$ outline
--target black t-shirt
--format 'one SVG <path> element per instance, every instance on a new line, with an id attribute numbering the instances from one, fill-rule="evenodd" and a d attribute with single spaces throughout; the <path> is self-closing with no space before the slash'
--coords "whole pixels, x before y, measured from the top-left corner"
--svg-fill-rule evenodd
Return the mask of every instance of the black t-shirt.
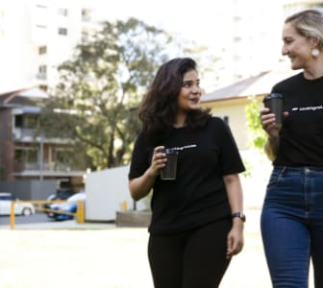
<path id="1" fill-rule="evenodd" d="M 323 77 L 313 80 L 308 80 L 304 78 L 303 73 L 300 73 L 285 80 L 277 84 L 273 88 L 273 92 L 277 92 L 282 94 L 284 98 L 284 111 L 289 111 L 289 116 L 283 120 L 283 126 L 280 135 L 280 143 L 276 159 L 273 162 L 274 166 L 292 166 L 296 167 L 305 166 L 323 167 Z"/>
<path id="2" fill-rule="evenodd" d="M 156 146 L 163 145 L 168 148 L 179 148 L 177 171 L 177 178 L 173 181 L 164 181 L 157 177 L 153 187 L 153 194 L 151 204 L 152 212 L 152 221 L 149 228 L 150 232 L 156 234 L 171 234 L 193 229 L 229 216 L 231 213 L 222 176 L 241 172 L 245 170 L 236 145 L 229 128 L 225 122 L 219 118 L 212 117 L 202 129 L 196 130 L 190 130 L 186 127 L 180 128 L 174 128 L 170 136 Z M 136 140 L 130 167 L 129 179 L 140 177 L 149 167 L 152 155 L 153 148 L 148 145 L 142 132 Z"/>

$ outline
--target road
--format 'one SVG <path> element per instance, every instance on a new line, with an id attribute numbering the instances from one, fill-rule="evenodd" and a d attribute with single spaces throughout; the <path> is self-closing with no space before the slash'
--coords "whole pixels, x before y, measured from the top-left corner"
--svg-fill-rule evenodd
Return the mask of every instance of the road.
<path id="1" fill-rule="evenodd" d="M 15 216 L 15 223 L 18 224 L 25 224 L 40 223 L 44 223 L 53 222 L 53 220 L 48 217 L 47 216 L 45 213 L 40 212 L 30 216 Z M 10 216 L 0 216 L 0 226 L 3 225 L 9 225 L 10 223 Z"/>

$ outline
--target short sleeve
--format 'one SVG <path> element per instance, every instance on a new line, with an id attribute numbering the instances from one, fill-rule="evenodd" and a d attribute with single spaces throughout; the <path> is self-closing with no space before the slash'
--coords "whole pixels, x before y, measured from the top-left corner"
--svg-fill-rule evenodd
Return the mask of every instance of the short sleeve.
<path id="1" fill-rule="evenodd" d="M 130 179 L 136 178 L 142 176 L 149 167 L 150 166 L 151 156 L 152 152 L 151 154 L 152 149 L 147 145 L 147 141 L 145 141 L 145 138 L 142 133 L 140 133 L 137 138 L 135 142 L 130 165 L 130 170 L 128 176 L 129 180 Z"/>
<path id="2" fill-rule="evenodd" d="M 223 121 L 222 120 L 221 131 L 221 149 L 220 160 L 221 164 L 220 167 L 222 167 L 222 174 L 225 175 L 240 173 L 245 171 L 245 168 L 242 160 L 236 143 L 229 126 L 228 125 L 228 124 Z"/>

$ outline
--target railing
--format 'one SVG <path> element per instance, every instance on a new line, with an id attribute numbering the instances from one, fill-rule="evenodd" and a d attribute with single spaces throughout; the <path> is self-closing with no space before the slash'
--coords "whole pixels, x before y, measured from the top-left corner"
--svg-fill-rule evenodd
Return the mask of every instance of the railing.
<path id="1" fill-rule="evenodd" d="M 49 171 L 62 172 L 81 171 L 85 170 L 84 169 L 77 167 L 73 167 L 72 165 L 56 162 L 45 162 L 41 164 L 37 162 L 16 162 L 14 165 L 14 172 L 31 171 L 44 171 L 51 172 Z"/>
<path id="2" fill-rule="evenodd" d="M 15 139 L 20 139 L 26 137 L 28 137 L 33 138 L 35 134 L 35 131 L 37 130 L 30 128 L 14 128 L 14 135 Z"/>
<path id="3" fill-rule="evenodd" d="M 91 16 L 89 15 L 84 14 L 86 15 L 82 15 L 82 21 L 85 22 L 90 22 L 91 20 Z"/>
<path id="4" fill-rule="evenodd" d="M 47 80 L 47 74 L 45 73 L 38 73 L 36 76 L 37 79 L 42 80 Z"/>
<path id="5" fill-rule="evenodd" d="M 67 201 L 60 200 L 50 201 L 46 200 L 30 201 L 23 201 L 19 200 L 19 203 L 30 203 L 34 205 L 36 210 L 53 213 L 68 215 L 70 215 L 74 217 L 78 223 L 84 224 L 85 222 L 85 208 L 84 201 L 82 200 L 76 201 L 77 203 L 77 208 L 76 213 L 65 212 L 60 210 L 55 210 L 43 208 L 43 205 L 46 204 L 60 203 L 67 202 Z M 10 214 L 10 229 L 14 229 L 15 225 L 15 205 L 16 201 L 11 201 Z"/>

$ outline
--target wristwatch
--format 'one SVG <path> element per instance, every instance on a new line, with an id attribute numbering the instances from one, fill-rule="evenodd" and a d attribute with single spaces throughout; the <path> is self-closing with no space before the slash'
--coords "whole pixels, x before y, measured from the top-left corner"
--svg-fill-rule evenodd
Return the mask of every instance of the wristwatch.
<path id="1" fill-rule="evenodd" d="M 230 216 L 233 218 L 240 218 L 242 222 L 245 222 L 246 220 L 246 216 L 241 212 L 238 212 L 234 213 Z"/>

